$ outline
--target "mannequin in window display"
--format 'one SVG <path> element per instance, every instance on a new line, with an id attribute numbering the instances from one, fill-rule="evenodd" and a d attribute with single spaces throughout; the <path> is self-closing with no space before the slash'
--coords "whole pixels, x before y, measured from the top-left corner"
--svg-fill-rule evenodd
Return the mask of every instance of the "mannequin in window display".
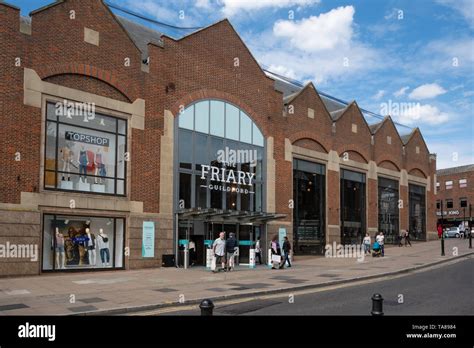
<path id="1" fill-rule="evenodd" d="M 57 226 L 55 230 L 56 246 L 55 253 L 56 257 L 56 261 L 57 269 L 65 269 L 65 241 L 64 236 L 63 234 L 59 232 L 59 228 Z"/>
<path id="2" fill-rule="evenodd" d="M 89 264 L 91 266 L 95 266 L 96 264 L 96 236 L 92 233 L 91 233 L 89 228 L 86 228 L 87 242 L 87 249 Z"/>
<path id="3" fill-rule="evenodd" d="M 67 264 L 72 264 L 75 258 L 75 249 L 73 241 L 74 235 L 74 228 L 69 226 L 68 230 L 68 234 L 65 238 L 65 249 Z"/>
<path id="4" fill-rule="evenodd" d="M 109 266 L 110 259 L 109 244 L 109 240 L 108 235 L 104 233 L 103 228 L 99 229 L 99 233 L 98 238 L 96 238 L 97 243 L 99 250 L 102 263 L 105 267 Z"/>
<path id="5" fill-rule="evenodd" d="M 65 172 L 67 176 L 67 181 L 70 181 L 70 166 L 73 159 L 73 152 L 71 149 L 70 143 L 68 142 L 67 142 L 65 147 L 64 147 L 60 150 L 61 156 L 61 160 L 63 163 L 62 172 L 62 181 L 65 181 Z"/>
<path id="6" fill-rule="evenodd" d="M 103 162 L 103 155 L 100 148 L 98 148 L 96 152 L 94 162 L 96 170 L 95 171 L 95 184 L 103 184 L 103 178 L 101 178 L 105 176 L 105 166 Z"/>
<path id="7" fill-rule="evenodd" d="M 87 152 L 84 146 L 81 146 L 81 151 L 80 149 L 78 160 L 79 164 L 79 168 L 80 182 L 88 183 L 87 182 L 87 176 L 86 178 L 87 172 L 87 167 L 89 164 L 88 155 L 87 157 Z M 84 181 L 81 179 L 84 178 Z"/>

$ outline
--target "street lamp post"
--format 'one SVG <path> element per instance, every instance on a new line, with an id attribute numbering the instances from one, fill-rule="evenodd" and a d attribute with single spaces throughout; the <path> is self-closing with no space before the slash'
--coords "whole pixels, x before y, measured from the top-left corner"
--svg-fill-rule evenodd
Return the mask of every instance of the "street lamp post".
<path id="1" fill-rule="evenodd" d="M 465 224 L 466 218 L 466 207 L 463 207 L 463 225 L 464 231 L 463 238 L 465 238 L 466 234 L 466 228 Z"/>
<path id="2" fill-rule="evenodd" d="M 442 231 L 441 242 L 441 256 L 445 256 L 445 251 L 444 238 L 443 213 L 443 200 L 440 201 L 441 220 L 441 227 Z"/>
<path id="3" fill-rule="evenodd" d="M 471 232 L 472 224 L 472 217 L 471 213 L 472 211 L 472 206 L 473 205 L 469 204 L 469 220 L 468 224 L 469 240 L 469 248 L 472 249 L 472 230 Z"/>

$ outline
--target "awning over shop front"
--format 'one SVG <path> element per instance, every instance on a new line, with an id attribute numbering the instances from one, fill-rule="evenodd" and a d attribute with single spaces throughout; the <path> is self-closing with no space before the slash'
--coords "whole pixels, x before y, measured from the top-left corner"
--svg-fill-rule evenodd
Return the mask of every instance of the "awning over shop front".
<path id="1" fill-rule="evenodd" d="M 198 208 L 192 208 L 190 209 L 184 209 L 177 212 L 180 219 L 189 220 L 197 220 L 209 222 L 226 223 L 241 223 L 239 224 L 253 223 L 257 224 L 280 219 L 285 218 L 286 214 L 282 214 L 259 212 L 238 211 L 230 210 L 226 210 L 211 208 L 202 209 Z"/>

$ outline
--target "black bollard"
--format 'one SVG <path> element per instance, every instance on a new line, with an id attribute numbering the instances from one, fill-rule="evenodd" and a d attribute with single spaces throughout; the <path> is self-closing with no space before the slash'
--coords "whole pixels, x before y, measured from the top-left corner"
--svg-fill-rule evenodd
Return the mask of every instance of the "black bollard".
<path id="1" fill-rule="evenodd" d="M 469 231 L 469 248 L 472 249 L 472 231 L 473 230 Z"/>
<path id="2" fill-rule="evenodd" d="M 201 316 L 212 316 L 213 314 L 214 305 L 212 301 L 208 299 L 206 299 L 202 301 L 199 306 L 201 310 Z"/>
<path id="3" fill-rule="evenodd" d="M 445 256 L 445 250 L 444 235 L 443 238 L 441 240 L 441 256 Z"/>
<path id="4" fill-rule="evenodd" d="M 382 316 L 384 315 L 383 310 L 383 299 L 381 295 L 379 294 L 374 294 L 372 297 L 372 310 L 371 312 L 372 316 Z"/>

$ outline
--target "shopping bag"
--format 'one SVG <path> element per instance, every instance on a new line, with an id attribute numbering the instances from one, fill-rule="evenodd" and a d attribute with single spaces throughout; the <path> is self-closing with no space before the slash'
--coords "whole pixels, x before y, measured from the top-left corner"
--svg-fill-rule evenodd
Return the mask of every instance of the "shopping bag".
<path id="1" fill-rule="evenodd" d="M 216 256 L 213 256 L 212 258 L 211 267 L 211 271 L 215 271 L 216 269 Z"/>
<path id="2" fill-rule="evenodd" d="M 272 262 L 279 263 L 281 262 L 281 256 L 279 255 L 273 254 L 272 257 Z"/>

